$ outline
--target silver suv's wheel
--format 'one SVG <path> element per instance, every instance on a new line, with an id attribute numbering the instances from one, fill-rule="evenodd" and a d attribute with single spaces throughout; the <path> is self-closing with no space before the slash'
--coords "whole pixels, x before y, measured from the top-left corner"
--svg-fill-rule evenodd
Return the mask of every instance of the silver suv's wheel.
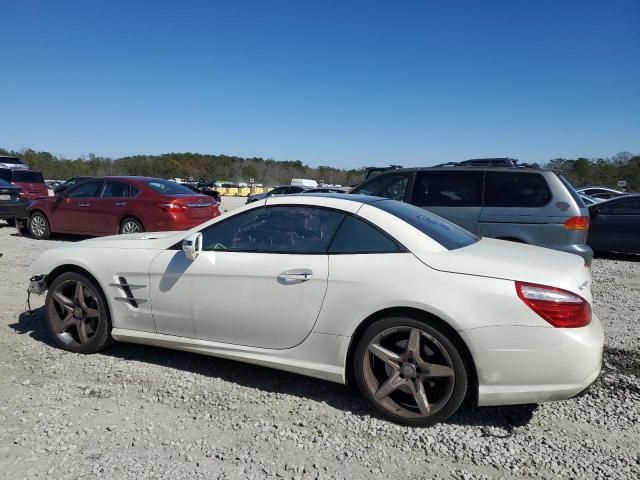
<path id="1" fill-rule="evenodd" d="M 455 344 L 444 332 L 422 321 L 411 318 L 394 317 L 380 320 L 371 325 L 360 340 L 355 356 L 355 377 L 361 392 L 384 416 L 399 423 L 421 426 L 428 426 L 446 419 L 457 410 L 465 396 L 467 388 L 467 374 L 464 362 Z"/>

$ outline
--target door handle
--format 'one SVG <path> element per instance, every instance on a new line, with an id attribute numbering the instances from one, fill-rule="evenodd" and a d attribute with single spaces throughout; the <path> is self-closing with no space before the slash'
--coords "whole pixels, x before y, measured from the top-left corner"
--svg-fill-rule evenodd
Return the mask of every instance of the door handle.
<path id="1" fill-rule="evenodd" d="M 310 280 L 313 274 L 312 270 L 308 269 L 294 269 L 283 272 L 277 276 L 278 280 L 285 283 L 301 283 Z"/>
<path id="2" fill-rule="evenodd" d="M 78 206 L 81 207 L 90 207 L 91 204 L 89 203 L 79 203 Z"/>
<path id="3" fill-rule="evenodd" d="M 125 202 L 118 202 L 113 205 L 115 206 L 125 206 L 128 204 Z"/>

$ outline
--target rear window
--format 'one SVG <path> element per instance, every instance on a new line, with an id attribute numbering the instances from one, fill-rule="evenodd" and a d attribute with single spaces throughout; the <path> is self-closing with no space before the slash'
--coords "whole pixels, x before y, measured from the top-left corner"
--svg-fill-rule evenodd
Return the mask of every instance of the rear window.
<path id="1" fill-rule="evenodd" d="M 395 201 L 385 200 L 371 203 L 372 205 L 397 217 L 416 228 L 449 250 L 462 248 L 477 242 L 479 238 L 466 230 L 444 219 L 421 208 L 408 204 Z"/>
<path id="2" fill-rule="evenodd" d="M 580 208 L 586 208 L 585 204 L 581 196 L 580 195 L 571 184 L 568 180 L 566 180 L 563 176 L 559 175 L 558 177 L 565 186 L 569 192 L 571 196 Z"/>
<path id="3" fill-rule="evenodd" d="M 521 207 L 530 208 L 541 207 L 547 204 L 551 200 L 552 196 L 546 181 L 542 175 L 537 173 L 509 172 L 493 172 L 487 171 L 485 179 L 485 190 L 484 207 Z"/>
<path id="4" fill-rule="evenodd" d="M 30 183 L 44 183 L 44 178 L 42 173 L 40 172 L 21 170 L 13 170 L 13 182 Z"/>
<path id="5" fill-rule="evenodd" d="M 164 195 L 192 195 L 195 193 L 187 188 L 174 182 L 158 179 L 156 180 L 145 181 L 145 185 L 146 185 L 153 190 Z"/>

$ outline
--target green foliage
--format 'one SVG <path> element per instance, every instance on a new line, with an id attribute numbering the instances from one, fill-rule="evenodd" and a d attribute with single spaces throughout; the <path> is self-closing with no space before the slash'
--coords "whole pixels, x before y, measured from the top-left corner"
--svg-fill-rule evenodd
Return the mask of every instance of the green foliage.
<path id="1" fill-rule="evenodd" d="M 558 158 L 548 161 L 546 167 L 563 176 L 577 188 L 590 185 L 605 186 L 617 189 L 617 182 L 625 179 L 627 183 L 626 190 L 632 192 L 640 192 L 640 155 L 634 155 L 628 152 L 623 152 L 609 158 L 587 159 L 588 158 L 568 159 Z"/>
<path id="2" fill-rule="evenodd" d="M 353 185 L 363 180 L 363 169 L 344 170 L 326 166 L 315 168 L 305 165 L 300 161 L 276 161 L 272 159 L 255 158 L 246 158 L 224 155 L 209 155 L 190 153 L 171 153 L 159 155 L 144 155 L 130 156 L 114 159 L 97 156 L 91 153 L 86 157 L 75 159 L 58 158 L 48 152 L 39 152 L 29 149 L 17 152 L 0 148 L 0 155 L 11 155 L 21 157 L 32 169 L 42 171 L 46 179 L 58 179 L 63 180 L 80 175 L 136 175 L 166 178 L 185 178 L 189 177 L 238 182 L 246 182 L 252 177 L 257 182 L 266 185 L 289 184 L 292 178 L 302 178 L 323 180 L 327 183 L 346 185 Z"/>

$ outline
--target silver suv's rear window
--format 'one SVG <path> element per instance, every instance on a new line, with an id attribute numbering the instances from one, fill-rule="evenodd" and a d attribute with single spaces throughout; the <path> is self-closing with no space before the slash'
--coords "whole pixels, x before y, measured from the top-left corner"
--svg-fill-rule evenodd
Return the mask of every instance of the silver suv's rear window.
<path id="1" fill-rule="evenodd" d="M 370 204 L 397 217 L 416 228 L 449 250 L 462 248 L 477 242 L 480 238 L 466 230 L 440 217 L 421 208 L 405 203 L 392 200 L 383 200 L 373 202 Z"/>

